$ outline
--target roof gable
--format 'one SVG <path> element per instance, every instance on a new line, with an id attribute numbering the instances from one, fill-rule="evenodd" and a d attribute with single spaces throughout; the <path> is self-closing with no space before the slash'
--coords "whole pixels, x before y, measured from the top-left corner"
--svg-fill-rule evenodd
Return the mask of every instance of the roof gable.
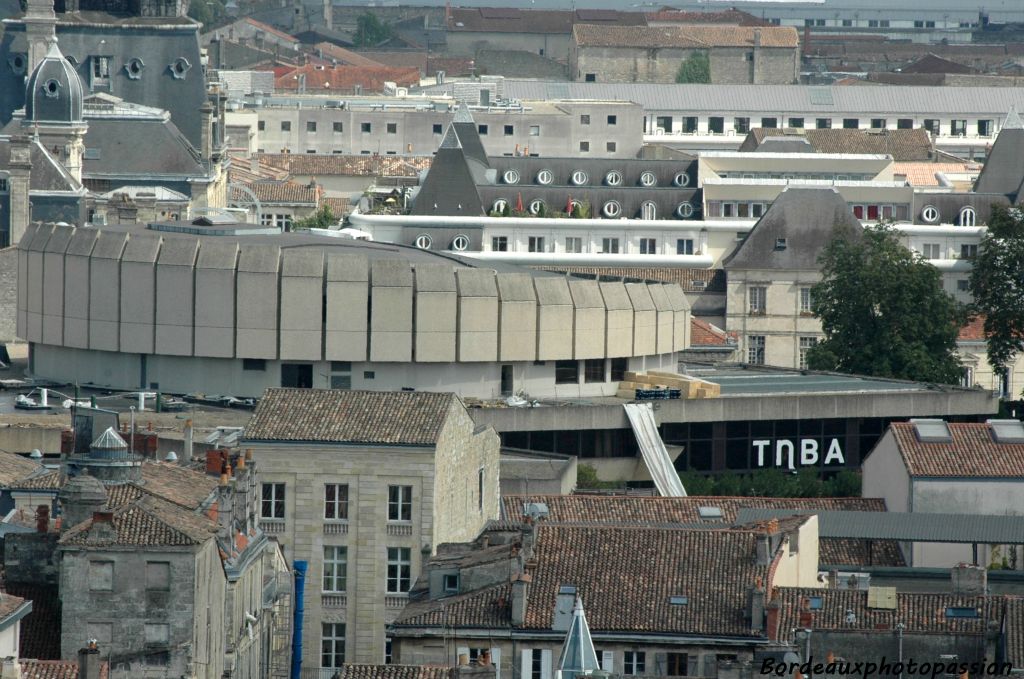
<path id="1" fill-rule="evenodd" d="M 1024 129 L 1014 126 L 1001 129 L 978 178 L 974 187 L 975 193 L 992 193 L 1005 195 L 1014 203 L 1019 202 L 1022 182 L 1024 178 Z"/>

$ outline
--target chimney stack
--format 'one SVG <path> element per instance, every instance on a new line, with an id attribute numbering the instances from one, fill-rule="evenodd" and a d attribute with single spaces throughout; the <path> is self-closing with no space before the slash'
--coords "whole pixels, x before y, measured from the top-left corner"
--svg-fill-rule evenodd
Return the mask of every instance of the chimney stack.
<path id="1" fill-rule="evenodd" d="M 36 522 L 37 532 L 41 534 L 46 534 L 49 530 L 49 521 L 50 509 L 48 505 L 40 505 L 37 507 L 36 518 Z"/>
<path id="2" fill-rule="evenodd" d="M 749 610 L 751 623 L 751 630 L 758 632 L 764 629 L 766 604 L 766 594 L 759 577 L 750 591 L 750 606 Z"/>
<path id="3" fill-rule="evenodd" d="M 2 659 L 2 667 L 0 667 L 0 679 L 21 679 L 22 674 L 20 665 L 17 658 L 12 656 Z"/>
<path id="4" fill-rule="evenodd" d="M 532 578 L 528 573 L 523 573 L 516 578 L 512 583 L 511 592 L 511 619 L 513 626 L 519 627 L 523 625 L 525 621 L 525 613 L 527 605 L 529 583 L 531 582 Z"/>
<path id="5" fill-rule="evenodd" d="M 971 595 L 983 595 L 987 593 L 987 571 L 985 567 L 965 563 L 961 563 L 951 568 L 951 581 L 953 593 Z"/>
<path id="6" fill-rule="evenodd" d="M 79 679 L 100 679 L 101 661 L 98 647 L 95 639 L 90 639 L 87 643 L 86 647 L 78 650 Z"/>
<path id="7" fill-rule="evenodd" d="M 193 458 L 193 438 L 194 434 L 193 427 L 193 422 L 190 418 L 185 421 L 184 432 L 184 444 L 183 453 L 185 465 L 191 462 Z"/>

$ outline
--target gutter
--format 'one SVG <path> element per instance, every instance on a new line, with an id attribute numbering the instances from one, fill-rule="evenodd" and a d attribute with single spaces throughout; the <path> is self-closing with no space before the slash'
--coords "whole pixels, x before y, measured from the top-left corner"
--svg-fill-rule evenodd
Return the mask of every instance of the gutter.
<path id="1" fill-rule="evenodd" d="M 408 632 L 413 636 L 446 638 L 457 637 L 463 639 L 549 640 L 557 642 L 565 641 L 565 632 L 550 630 L 508 629 L 500 630 L 481 628 L 450 628 L 441 629 L 391 624 L 390 629 Z M 668 643 L 732 646 L 767 645 L 775 643 L 765 637 L 714 637 L 692 636 L 652 632 L 638 633 L 590 632 L 595 641 L 634 643 L 652 643 L 652 640 Z"/>
<path id="2" fill-rule="evenodd" d="M 715 259 L 709 255 L 666 255 L 575 253 L 547 253 L 511 251 L 485 251 L 471 252 L 467 251 L 455 253 L 467 258 L 485 261 L 521 264 L 546 265 L 615 266 L 678 268 L 685 269 L 710 269 Z"/>

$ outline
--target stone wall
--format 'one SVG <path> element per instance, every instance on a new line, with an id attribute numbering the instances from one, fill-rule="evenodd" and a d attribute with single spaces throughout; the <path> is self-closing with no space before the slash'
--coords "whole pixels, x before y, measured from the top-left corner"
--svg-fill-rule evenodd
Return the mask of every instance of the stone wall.
<path id="1" fill-rule="evenodd" d="M 18 260 L 17 247 L 8 247 L 0 251 L 0 342 L 12 342 L 16 340 L 16 315 Z"/>
<path id="2" fill-rule="evenodd" d="M 588 74 L 593 74 L 597 82 L 631 82 L 674 83 L 681 64 L 696 52 L 706 51 L 709 57 L 711 82 L 717 84 L 791 84 L 797 80 L 798 73 L 799 53 L 797 48 L 769 48 L 715 47 L 708 50 L 696 50 L 685 48 L 651 48 L 574 46 L 572 57 L 571 77 L 579 81 L 586 80 Z"/>
<path id="3" fill-rule="evenodd" d="M 12 583 L 54 585 L 58 583 L 60 562 L 56 551 L 57 533 L 10 533 L 5 536 L 3 546 L 3 564 L 5 580 Z M 81 637 L 77 642 L 81 645 Z"/>

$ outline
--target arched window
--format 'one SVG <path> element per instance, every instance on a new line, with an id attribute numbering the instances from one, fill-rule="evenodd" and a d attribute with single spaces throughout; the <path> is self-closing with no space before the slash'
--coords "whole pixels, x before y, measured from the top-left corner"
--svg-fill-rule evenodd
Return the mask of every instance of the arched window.
<path id="1" fill-rule="evenodd" d="M 571 183 L 574 185 L 579 186 L 587 184 L 589 180 L 589 178 L 586 172 L 581 170 L 575 170 L 572 174 L 571 179 Z"/>
<path id="2" fill-rule="evenodd" d="M 427 234 L 420 234 L 415 238 L 414 243 L 415 246 L 420 249 L 429 250 L 432 244 L 432 238 Z"/>
<path id="3" fill-rule="evenodd" d="M 602 212 L 606 218 L 616 218 L 620 216 L 623 211 L 619 202 L 612 200 L 614 201 L 607 201 L 602 208 Z"/>
<path id="4" fill-rule="evenodd" d="M 649 171 L 644 171 L 640 176 L 639 180 L 641 185 L 645 187 L 653 187 L 657 185 L 657 178 L 654 173 Z"/>
<path id="5" fill-rule="evenodd" d="M 652 201 L 646 201 L 641 204 L 641 219 L 648 220 L 653 220 L 657 218 L 657 205 Z"/>
<path id="6" fill-rule="evenodd" d="M 605 183 L 609 186 L 617 186 L 621 185 L 622 181 L 622 176 L 620 172 L 615 170 L 612 170 L 607 173 L 605 177 Z"/>
<path id="7" fill-rule="evenodd" d="M 520 175 L 518 171 L 514 169 L 509 169 L 504 172 L 503 177 L 505 184 L 518 184 L 520 180 Z"/>
<path id="8" fill-rule="evenodd" d="M 463 234 L 459 234 L 453 239 L 452 244 L 452 249 L 456 251 L 463 251 L 467 250 L 470 246 L 470 241 L 469 237 Z"/>
<path id="9" fill-rule="evenodd" d="M 530 202 L 528 209 L 530 213 L 536 216 L 546 207 L 544 201 L 540 199 L 535 199 Z"/>
<path id="10" fill-rule="evenodd" d="M 494 201 L 492 205 L 492 212 L 502 214 L 508 206 L 509 204 L 507 200 L 500 198 Z"/>
<path id="11" fill-rule="evenodd" d="M 678 187 L 685 187 L 689 185 L 690 181 L 690 177 L 688 173 L 684 172 L 681 172 L 676 174 L 673 180 L 674 185 Z"/>
<path id="12" fill-rule="evenodd" d="M 959 224 L 962 226 L 970 226 L 972 227 L 976 225 L 976 211 L 972 206 L 967 206 L 960 211 L 959 220 Z"/>
<path id="13" fill-rule="evenodd" d="M 940 214 L 937 208 L 931 205 L 926 205 L 921 212 L 921 217 L 926 223 L 933 224 L 938 222 L 940 218 Z"/>
<path id="14" fill-rule="evenodd" d="M 547 169 L 543 169 L 538 172 L 536 179 L 537 183 L 543 185 L 548 185 L 552 184 L 554 177 L 553 173 Z"/>
<path id="15" fill-rule="evenodd" d="M 677 206 L 676 211 L 676 216 L 682 219 L 686 219 L 691 218 L 694 212 L 694 209 L 691 203 L 687 202 L 682 202 Z"/>

